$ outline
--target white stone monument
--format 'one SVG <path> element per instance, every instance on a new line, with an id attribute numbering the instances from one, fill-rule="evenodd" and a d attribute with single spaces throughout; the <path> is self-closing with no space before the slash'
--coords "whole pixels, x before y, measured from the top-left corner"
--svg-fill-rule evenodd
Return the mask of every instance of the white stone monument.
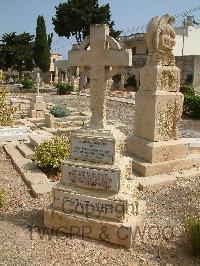
<path id="1" fill-rule="evenodd" d="M 55 70 L 54 83 L 55 84 L 59 83 L 58 82 L 58 68 L 56 66 Z"/>
<path id="2" fill-rule="evenodd" d="M 37 73 L 36 83 L 37 91 L 37 96 L 39 96 L 40 83 L 41 83 L 40 73 Z"/>
<path id="3" fill-rule="evenodd" d="M 125 78 L 124 74 L 121 74 L 120 88 L 124 89 L 125 82 Z"/>
<path id="4" fill-rule="evenodd" d="M 116 68 L 131 65 L 132 60 L 131 55 L 131 51 L 126 51 L 122 50 L 117 42 L 113 38 L 109 36 L 109 27 L 106 25 L 92 25 L 90 29 L 90 36 L 86 38 L 77 50 L 72 50 L 69 54 L 69 60 L 72 65 L 80 67 L 85 66 L 91 66 L 90 74 L 91 84 L 90 94 L 92 117 L 89 126 L 84 127 L 77 131 L 71 138 L 70 148 L 71 152 L 70 158 L 64 161 L 62 167 L 62 177 L 61 181 L 53 190 L 53 206 L 44 212 L 44 223 L 46 227 L 72 234 L 78 234 L 96 239 L 103 240 L 129 247 L 133 241 L 135 228 L 142 216 L 142 203 L 137 201 L 137 196 L 138 190 L 134 182 L 126 179 L 132 170 L 132 163 L 130 158 L 123 156 L 125 137 L 119 130 L 106 126 L 105 115 L 105 96 L 106 82 L 114 74 L 107 71 L 111 67 Z M 84 49 L 90 45 L 90 50 Z"/>
<path id="5" fill-rule="evenodd" d="M 69 82 L 68 77 L 68 71 L 66 69 L 65 74 L 65 83 L 68 83 Z"/>
<path id="6" fill-rule="evenodd" d="M 50 77 L 50 84 L 54 83 L 53 82 L 53 74 L 51 72 Z"/>
<path id="7" fill-rule="evenodd" d="M 172 51 L 175 44 L 175 33 L 173 29 L 173 16 L 165 15 L 162 17 L 154 17 L 148 25 L 146 36 L 149 53 L 146 66 L 141 69 L 140 76 L 140 88 L 136 95 L 134 134 L 127 141 L 127 146 L 128 152 L 134 155 L 133 165 L 133 169 L 143 176 L 148 176 L 157 174 L 173 172 L 182 169 L 187 169 L 200 164 L 200 157 L 193 157 L 188 156 L 188 144 L 185 140 L 180 138 L 177 128 L 178 120 L 181 118 L 183 105 L 183 96 L 180 92 L 180 69 L 175 66 L 175 59 Z"/>
<path id="8" fill-rule="evenodd" d="M 36 83 L 37 89 L 37 95 L 33 96 L 33 97 L 30 103 L 29 116 L 32 118 L 44 118 L 46 110 L 46 105 L 45 103 L 42 95 L 40 95 L 40 90 L 39 92 L 41 80 L 40 75 L 40 73 L 37 73 Z"/>

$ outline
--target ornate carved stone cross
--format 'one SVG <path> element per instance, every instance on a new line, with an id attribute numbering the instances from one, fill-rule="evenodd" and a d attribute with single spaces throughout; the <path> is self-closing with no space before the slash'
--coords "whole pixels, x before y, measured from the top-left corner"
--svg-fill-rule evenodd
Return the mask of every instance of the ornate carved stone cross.
<path id="1" fill-rule="evenodd" d="M 116 75 L 116 68 L 127 66 L 131 66 L 132 62 L 131 50 L 122 50 L 120 46 L 116 40 L 109 35 L 109 29 L 108 25 L 96 25 L 91 25 L 90 30 L 90 36 L 85 39 L 80 45 L 80 46 L 74 49 L 69 52 L 69 60 L 71 65 L 73 66 L 89 68 L 90 72 L 90 105 L 92 116 L 90 122 L 90 126 L 94 128 L 103 128 L 105 123 L 105 97 L 106 83 L 110 76 Z"/>

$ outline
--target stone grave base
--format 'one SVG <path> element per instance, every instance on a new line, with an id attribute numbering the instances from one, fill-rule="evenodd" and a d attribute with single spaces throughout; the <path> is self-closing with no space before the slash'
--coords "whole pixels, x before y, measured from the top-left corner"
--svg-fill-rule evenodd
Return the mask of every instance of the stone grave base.
<path id="1" fill-rule="evenodd" d="M 132 136 L 127 139 L 127 150 L 130 154 L 134 154 L 136 156 L 140 158 L 142 158 L 147 162 L 152 163 L 156 163 L 184 158 L 188 155 L 189 143 L 184 139 L 173 140 L 167 141 L 163 141 L 153 142 L 140 137 L 134 136 Z"/>
<path id="2" fill-rule="evenodd" d="M 56 210 L 52 210 L 51 208 L 44 210 L 44 225 L 48 228 L 56 231 L 60 231 L 72 235 L 80 235 L 84 238 L 88 237 L 93 239 L 110 242 L 111 243 L 118 244 L 124 246 L 128 248 L 134 243 L 135 239 L 136 230 L 141 226 L 143 221 L 145 209 L 145 204 L 146 203 L 142 202 L 138 211 L 138 215 L 132 213 L 127 219 L 127 220 L 121 223 L 111 221 L 107 221 L 99 219 L 93 218 L 88 218 L 84 216 L 67 214 Z"/>
<path id="3" fill-rule="evenodd" d="M 75 160 L 71 159 L 65 159 L 62 166 L 62 183 L 66 185 L 70 185 L 84 188 L 88 188 L 104 190 L 104 189 L 112 191 L 118 191 L 122 186 L 122 182 L 123 184 L 125 179 L 132 171 L 132 159 L 128 157 L 122 157 L 118 164 L 113 165 L 103 164 L 97 164 L 99 163 L 94 164 L 90 162 L 80 161 Z"/>
<path id="4" fill-rule="evenodd" d="M 45 116 L 46 108 L 46 104 L 43 99 L 43 96 L 34 95 L 30 103 L 30 105 L 29 116 L 33 118 L 44 118 Z"/>
<path id="5" fill-rule="evenodd" d="M 185 158 L 177 159 L 166 161 L 155 163 L 151 163 L 147 162 L 140 158 L 135 156 L 131 157 L 133 158 L 133 171 L 135 171 L 141 175 L 144 176 L 149 176 L 158 174 L 171 173 L 176 171 L 189 169 L 193 168 L 198 167 L 200 166 L 200 153 L 198 154 L 190 154 L 186 157 Z"/>
<path id="6" fill-rule="evenodd" d="M 31 110 L 29 111 L 29 115 L 31 118 L 35 118 L 39 119 L 44 118 L 45 114 L 45 111 L 41 110 Z"/>

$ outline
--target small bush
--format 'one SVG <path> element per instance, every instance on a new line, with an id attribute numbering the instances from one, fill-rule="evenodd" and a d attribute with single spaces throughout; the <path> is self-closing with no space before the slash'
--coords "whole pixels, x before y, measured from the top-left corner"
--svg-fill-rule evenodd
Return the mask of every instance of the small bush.
<path id="1" fill-rule="evenodd" d="M 24 88 L 28 90 L 33 90 L 35 88 L 34 81 L 28 78 L 24 78 L 21 83 L 23 85 L 23 89 Z"/>
<path id="2" fill-rule="evenodd" d="M 186 224 L 186 230 L 188 234 L 190 245 L 190 246 L 192 250 L 193 254 L 199 256 L 200 254 L 200 217 L 195 217 L 188 219 L 188 220 Z"/>
<path id="3" fill-rule="evenodd" d="M 185 95 L 190 96 L 188 95 L 193 96 L 195 95 L 195 91 L 193 87 L 189 85 L 181 85 L 180 90 L 180 92 L 184 94 L 184 96 L 187 96 Z"/>
<path id="4" fill-rule="evenodd" d="M 184 116 L 197 119 L 200 119 L 200 96 L 196 95 L 192 96 L 193 95 L 185 95 L 184 98 L 184 107 L 183 112 Z"/>
<path id="5" fill-rule="evenodd" d="M 36 148 L 35 155 L 35 159 L 38 166 L 44 171 L 51 175 L 59 172 L 61 165 L 61 161 L 66 158 L 69 157 L 69 153 L 70 149 L 69 148 L 69 144 L 61 138 L 57 136 L 53 136 L 52 139 L 44 141 L 43 143 Z"/>
<path id="6" fill-rule="evenodd" d="M 11 124 L 12 120 L 12 115 L 16 112 L 16 108 L 14 107 L 8 106 L 5 102 L 6 92 L 4 88 L 0 88 L 0 125 L 4 126 L 9 125 Z"/>
<path id="7" fill-rule="evenodd" d="M 64 83 L 60 82 L 56 84 L 57 92 L 57 93 L 61 95 L 65 95 L 69 94 L 73 91 L 74 87 L 71 85 L 67 83 Z"/>
<path id="8" fill-rule="evenodd" d="M 70 115 L 71 113 L 65 106 L 59 105 L 54 106 L 50 111 L 50 114 L 54 115 L 56 117 L 66 117 Z"/>
<path id="9" fill-rule="evenodd" d="M 3 206 L 4 200 L 4 193 L 1 189 L 0 192 L 0 208 L 4 207 Z"/>

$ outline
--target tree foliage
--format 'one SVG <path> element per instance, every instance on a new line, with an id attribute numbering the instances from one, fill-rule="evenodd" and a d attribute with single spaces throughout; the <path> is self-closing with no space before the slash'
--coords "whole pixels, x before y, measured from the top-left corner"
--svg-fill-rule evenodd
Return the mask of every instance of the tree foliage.
<path id="1" fill-rule="evenodd" d="M 61 37 L 62 36 L 69 38 L 72 36 L 75 36 L 77 43 L 81 43 L 84 38 L 89 35 L 90 25 L 95 24 L 108 24 L 110 27 L 110 34 L 115 38 L 119 37 L 121 32 L 113 30 L 114 22 L 115 21 L 111 21 L 111 15 L 110 8 L 109 4 L 104 4 L 106 5 L 99 6 L 98 0 L 69 0 L 64 3 L 60 3 L 56 8 L 56 15 L 52 18 L 55 32 Z"/>
<path id="2" fill-rule="evenodd" d="M 50 65 L 50 56 L 51 58 L 50 48 L 52 40 L 52 36 L 51 35 L 47 36 L 46 30 L 45 21 L 43 16 L 38 16 L 37 21 L 36 33 L 34 49 L 34 61 L 37 67 L 38 67 L 44 72 L 45 72 L 49 71 Z"/>
<path id="3" fill-rule="evenodd" d="M 21 34 L 17 35 L 15 31 L 11 33 L 5 34 L 2 37 L 0 47 L 0 67 L 4 69 L 11 68 L 11 67 L 19 72 L 19 76 L 21 80 L 22 76 L 22 71 L 25 70 L 32 70 L 34 66 L 33 63 L 33 48 L 34 44 L 33 41 L 34 35 L 25 32 Z"/>

